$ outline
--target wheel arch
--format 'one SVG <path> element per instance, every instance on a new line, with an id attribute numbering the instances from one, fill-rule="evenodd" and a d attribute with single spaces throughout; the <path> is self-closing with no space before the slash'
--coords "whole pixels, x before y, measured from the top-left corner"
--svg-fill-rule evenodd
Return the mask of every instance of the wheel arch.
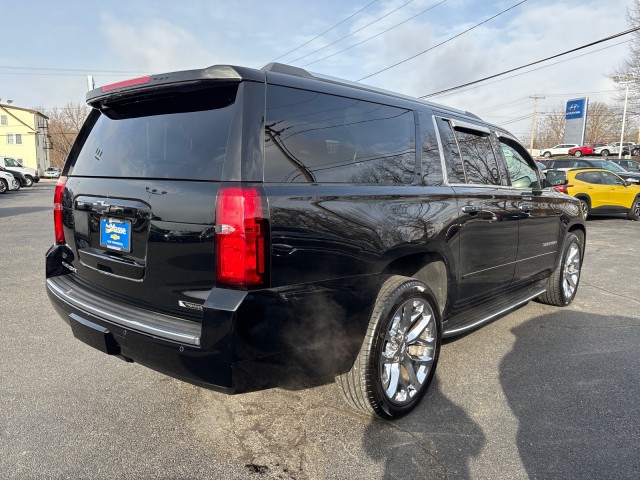
<path id="1" fill-rule="evenodd" d="M 579 233 L 581 237 L 582 241 L 582 256 L 584 257 L 586 241 L 586 229 L 584 225 L 580 224 L 574 224 L 568 229 L 567 233 Z"/>
<path id="2" fill-rule="evenodd" d="M 440 314 L 442 318 L 446 307 L 450 292 L 450 270 L 445 257 L 438 253 L 420 253 L 410 255 L 396 259 L 385 268 L 384 273 L 395 275 L 400 275 L 417 279 L 429 286 L 435 296 Z"/>
<path id="3" fill-rule="evenodd" d="M 575 195 L 575 198 L 583 200 L 586 200 L 589 205 L 590 208 L 591 206 L 591 199 L 589 195 L 585 193 L 579 193 Z"/>

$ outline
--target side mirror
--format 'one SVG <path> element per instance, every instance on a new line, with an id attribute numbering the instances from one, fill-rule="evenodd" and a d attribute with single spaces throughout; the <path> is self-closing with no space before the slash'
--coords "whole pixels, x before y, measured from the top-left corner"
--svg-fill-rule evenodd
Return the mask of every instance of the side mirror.
<path id="1" fill-rule="evenodd" d="M 541 181 L 541 188 L 543 188 L 543 189 L 552 187 L 552 184 L 545 178 L 544 177 Z"/>
<path id="2" fill-rule="evenodd" d="M 626 179 L 623 183 L 623 185 L 626 187 L 630 187 L 628 186 L 632 185 L 632 182 L 631 182 L 627 180 Z"/>

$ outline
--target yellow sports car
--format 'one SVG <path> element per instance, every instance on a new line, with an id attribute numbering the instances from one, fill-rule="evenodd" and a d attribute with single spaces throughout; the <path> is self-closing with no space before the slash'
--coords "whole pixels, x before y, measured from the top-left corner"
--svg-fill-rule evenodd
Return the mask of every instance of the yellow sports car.
<path id="1" fill-rule="evenodd" d="M 607 170 L 592 168 L 576 168 L 574 169 L 553 169 L 544 171 L 547 179 L 558 191 L 569 194 L 581 200 L 585 220 L 588 215 L 597 214 L 626 213 L 630 220 L 640 220 L 640 185 L 625 181 L 617 175 Z"/>

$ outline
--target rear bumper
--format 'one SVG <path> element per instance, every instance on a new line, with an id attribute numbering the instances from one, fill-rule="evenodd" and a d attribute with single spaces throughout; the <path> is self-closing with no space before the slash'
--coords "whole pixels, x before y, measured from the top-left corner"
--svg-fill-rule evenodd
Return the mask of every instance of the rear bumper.
<path id="1" fill-rule="evenodd" d="M 97 310 L 93 304 L 94 300 L 89 293 L 84 299 L 85 292 L 77 288 L 69 288 L 70 283 L 66 275 L 47 279 L 47 294 L 56 311 L 71 328 L 74 336 L 85 343 L 107 354 L 118 356 L 128 361 L 133 361 L 176 378 L 208 388 L 226 393 L 234 393 L 231 371 L 231 363 L 227 355 L 213 349 L 204 349 L 194 343 L 199 340 L 201 325 L 194 322 L 190 329 L 181 334 L 185 341 L 158 336 L 167 333 L 157 329 L 158 323 L 144 325 L 138 315 L 128 316 L 132 311 L 110 303 L 106 315 Z M 178 337 L 177 329 L 173 328 L 168 334 Z M 199 334 L 190 336 L 188 332 L 194 332 L 196 329 Z M 117 317 L 127 321 L 115 323 Z M 82 303 L 78 302 L 78 298 L 83 298 Z"/>
<path id="2" fill-rule="evenodd" d="M 226 393 L 239 393 L 279 386 L 300 386 L 312 379 L 337 376 L 350 369 L 362 343 L 379 279 L 357 277 L 320 285 L 295 285 L 284 288 L 247 292 L 214 288 L 203 305 L 202 322 L 173 317 L 114 301 L 83 285 L 73 273 L 61 274 L 65 267 L 51 268 L 56 256 L 53 248 L 48 255 L 47 294 L 56 311 L 70 327 L 76 338 L 104 353 L 131 360 L 173 377 L 210 389 Z"/>

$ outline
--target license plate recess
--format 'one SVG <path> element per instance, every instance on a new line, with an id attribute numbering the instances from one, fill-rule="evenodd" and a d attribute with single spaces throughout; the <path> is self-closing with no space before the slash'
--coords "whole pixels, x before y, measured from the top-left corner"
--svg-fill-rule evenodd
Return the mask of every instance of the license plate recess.
<path id="1" fill-rule="evenodd" d="M 131 221 L 103 216 L 100 221 L 100 245 L 108 249 L 127 253 L 131 251 Z"/>

